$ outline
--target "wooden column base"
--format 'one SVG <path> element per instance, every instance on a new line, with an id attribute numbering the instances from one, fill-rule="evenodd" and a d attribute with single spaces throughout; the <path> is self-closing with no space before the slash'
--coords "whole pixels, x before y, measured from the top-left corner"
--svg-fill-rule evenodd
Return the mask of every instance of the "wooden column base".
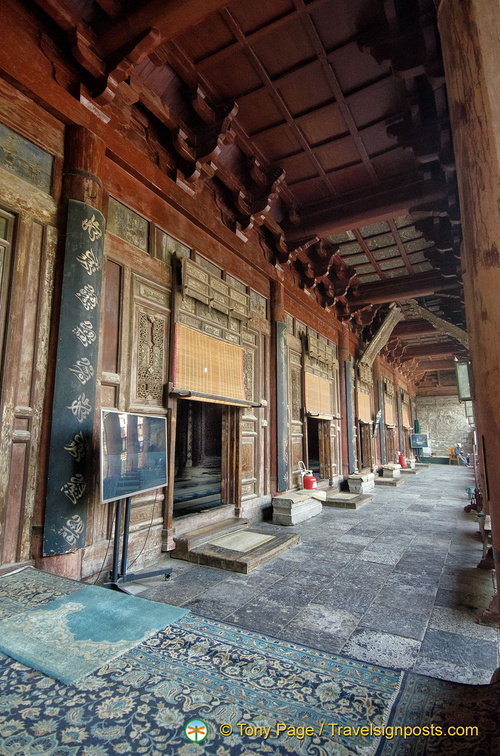
<path id="1" fill-rule="evenodd" d="M 84 551 L 80 550 L 71 553 L 47 557 L 41 557 L 35 561 L 35 567 L 41 570 L 57 575 L 75 580 L 80 580 L 81 576 L 82 555 Z"/>

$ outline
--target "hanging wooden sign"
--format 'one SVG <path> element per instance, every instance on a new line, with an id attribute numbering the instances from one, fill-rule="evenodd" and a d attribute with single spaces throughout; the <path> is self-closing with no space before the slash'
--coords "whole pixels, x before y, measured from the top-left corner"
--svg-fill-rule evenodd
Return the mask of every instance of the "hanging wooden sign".
<path id="1" fill-rule="evenodd" d="M 96 382 L 105 221 L 103 215 L 90 205 L 74 200 L 69 201 L 59 330 L 49 458 L 43 552 L 45 556 L 67 553 L 83 547 L 85 543 L 87 510 L 91 490 L 92 476 L 91 454 L 95 405 Z"/>

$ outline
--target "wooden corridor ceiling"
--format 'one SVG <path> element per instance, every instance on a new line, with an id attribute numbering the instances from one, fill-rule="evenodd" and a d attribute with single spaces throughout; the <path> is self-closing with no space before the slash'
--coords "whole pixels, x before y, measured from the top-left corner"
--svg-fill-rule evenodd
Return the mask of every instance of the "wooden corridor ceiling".
<path id="1" fill-rule="evenodd" d="M 118 124 L 127 110 L 131 130 L 145 109 L 157 127 L 154 142 L 165 171 L 188 192 L 195 195 L 206 181 L 218 192 L 222 215 L 227 225 L 244 238 L 258 229 L 268 245 L 271 262 L 291 268 L 298 285 L 360 328 L 371 323 L 380 306 L 413 298 L 449 322 L 465 328 L 460 271 L 460 217 L 443 70 L 433 0 L 141 0 L 36 0 L 38 6 L 65 32 L 82 84 L 80 94 Z M 386 355 L 401 364 L 411 354 L 413 374 L 425 373 L 430 363 L 445 365 L 465 352 L 459 343 L 427 325 L 427 332 L 407 307 Z"/>

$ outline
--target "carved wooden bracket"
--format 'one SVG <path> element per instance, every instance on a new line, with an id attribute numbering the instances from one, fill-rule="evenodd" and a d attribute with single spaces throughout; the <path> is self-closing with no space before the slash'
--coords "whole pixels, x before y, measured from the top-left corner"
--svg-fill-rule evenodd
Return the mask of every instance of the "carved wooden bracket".
<path id="1" fill-rule="evenodd" d="M 402 319 L 403 315 L 402 311 L 393 302 L 390 306 L 390 310 L 377 332 L 365 349 L 359 360 L 359 364 L 367 365 L 370 369 L 376 357 L 382 348 L 387 344 L 392 333 L 398 322 Z"/>

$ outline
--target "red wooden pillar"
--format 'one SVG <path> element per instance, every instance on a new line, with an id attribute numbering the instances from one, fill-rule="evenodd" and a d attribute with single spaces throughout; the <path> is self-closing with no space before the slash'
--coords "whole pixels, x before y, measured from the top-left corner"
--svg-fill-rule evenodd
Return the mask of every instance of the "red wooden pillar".
<path id="1" fill-rule="evenodd" d="M 464 238 L 462 265 L 464 272 L 464 290 L 475 391 L 475 416 L 484 472 L 483 495 L 491 513 L 494 563 L 500 577 L 500 310 L 498 296 L 500 286 L 500 101 L 498 82 L 498 40 L 500 36 L 500 9 L 498 3 L 487 0 L 441 0 L 438 10 L 438 22 L 441 36 L 458 177 Z M 499 616 L 499 604 L 497 596 L 491 606 L 492 616 Z"/>

